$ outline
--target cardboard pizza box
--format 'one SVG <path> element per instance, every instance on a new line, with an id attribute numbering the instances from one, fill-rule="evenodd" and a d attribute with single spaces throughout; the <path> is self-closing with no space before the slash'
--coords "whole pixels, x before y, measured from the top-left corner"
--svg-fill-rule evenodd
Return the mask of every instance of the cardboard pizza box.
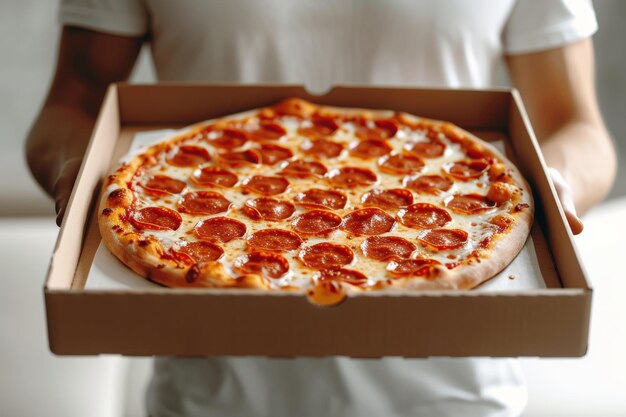
<path id="1" fill-rule="evenodd" d="M 258 355 L 280 357 L 345 355 L 355 357 L 403 356 L 408 357 L 447 356 L 519 356 L 572 357 L 584 355 L 587 349 L 592 292 L 554 189 L 546 176 L 546 166 L 516 90 L 466 90 L 354 87 L 337 87 L 323 95 L 311 95 L 302 86 L 253 85 L 201 85 L 179 84 L 136 85 L 118 84 L 110 87 L 102 107 L 52 257 L 45 288 L 45 298 L 50 349 L 60 355 L 124 354 L 129 355 Z M 546 288 L 509 291 L 408 291 L 392 295 L 370 293 L 354 296 L 336 307 L 318 308 L 301 295 L 246 290 L 144 288 L 140 289 L 91 289 L 85 283 L 100 240 L 95 209 L 102 179 L 128 149 L 134 133 L 159 128 L 178 128 L 192 123 L 275 103 L 287 97 L 300 97 L 320 104 L 404 111 L 424 117 L 449 121 L 488 139 L 501 139 L 533 189 L 536 206 L 535 224 L 532 233 L 538 266 Z"/>

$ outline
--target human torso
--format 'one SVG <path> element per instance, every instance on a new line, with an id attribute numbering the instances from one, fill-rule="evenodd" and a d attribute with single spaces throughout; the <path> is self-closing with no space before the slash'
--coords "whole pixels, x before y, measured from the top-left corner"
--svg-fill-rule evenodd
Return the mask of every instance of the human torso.
<path id="1" fill-rule="evenodd" d="M 195 0 L 146 0 L 151 18 L 152 48 L 157 75 L 160 80 L 176 80 L 253 83 L 259 82 L 302 83 L 315 91 L 323 91 L 334 85 L 344 83 L 465 87 L 484 87 L 505 82 L 502 53 L 502 31 L 513 6 L 513 0 L 485 0 L 475 1 L 453 0 L 423 1 L 399 0 L 378 1 L 370 0 L 312 1 L 248 0 L 215 1 Z"/>
<path id="2" fill-rule="evenodd" d="M 513 0 L 449 0 L 427 1 L 395 0 L 324 0 L 314 1 L 248 0 L 214 1 L 192 0 L 145 0 L 150 13 L 152 50 L 157 77 L 164 81 L 299 83 L 318 93 L 339 83 L 408 86 L 484 87 L 505 83 L 502 38 L 502 31 L 513 6 Z M 510 360 L 464 359 L 406 360 L 397 357 L 380 360 L 353 360 L 346 358 L 302 359 L 233 358 L 191 359 L 159 358 L 149 394 L 149 411 L 154 415 L 206 415 L 206 409 L 220 416 L 257 416 L 466 415 L 469 408 L 481 415 L 494 415 L 507 408 L 511 416 L 521 413 L 525 400 L 524 384 L 516 365 Z"/>

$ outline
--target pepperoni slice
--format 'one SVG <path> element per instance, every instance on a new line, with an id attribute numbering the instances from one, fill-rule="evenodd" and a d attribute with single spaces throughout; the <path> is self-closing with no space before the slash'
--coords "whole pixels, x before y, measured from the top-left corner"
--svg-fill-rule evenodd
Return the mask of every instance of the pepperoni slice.
<path id="1" fill-rule="evenodd" d="M 267 250 L 288 251 L 298 249 L 302 243 L 302 239 L 295 233 L 290 231 L 279 229 L 264 229 L 254 233 L 248 237 L 247 241 L 250 246 L 258 249 Z"/>
<path id="2" fill-rule="evenodd" d="M 378 208 L 367 208 L 354 211 L 344 217 L 342 223 L 342 229 L 355 235 L 377 235 L 385 233 L 391 230 L 395 222 L 395 220 L 389 214 Z"/>
<path id="3" fill-rule="evenodd" d="M 353 270 L 342 268 L 335 269 L 325 269 L 317 273 L 313 278 L 317 281 L 338 281 L 347 283 L 352 285 L 359 286 L 363 286 L 367 284 L 368 280 L 367 276 L 360 272 Z"/>
<path id="4" fill-rule="evenodd" d="M 268 252 L 256 251 L 252 253 L 242 255 L 235 259 L 233 263 L 233 271 L 243 274 L 260 274 L 267 277 L 276 279 L 281 277 L 289 271 L 289 263 L 284 257 L 277 253 L 273 252 Z"/>
<path id="5" fill-rule="evenodd" d="M 490 210 L 495 207 L 495 203 L 489 200 L 484 196 L 476 194 L 467 194 L 465 195 L 457 195 L 448 201 L 446 202 L 446 206 L 455 212 L 463 214 L 471 214 L 482 213 Z"/>
<path id="6" fill-rule="evenodd" d="M 364 185 L 369 185 L 375 183 L 377 179 L 376 175 L 370 170 L 365 168 L 351 167 L 345 167 L 341 168 L 337 168 L 330 171 L 327 175 L 328 180 L 335 186 L 345 186 L 352 187 Z"/>
<path id="7" fill-rule="evenodd" d="M 246 228 L 245 224 L 239 221 L 225 217 L 214 217 L 198 222 L 193 230 L 196 236 L 202 239 L 213 240 L 215 239 L 224 243 L 228 242 L 236 238 L 242 237 L 246 233 Z"/>
<path id="8" fill-rule="evenodd" d="M 184 194 L 178 204 L 178 211 L 195 215 L 211 215 L 227 211 L 231 204 L 232 203 L 219 193 L 207 191 L 200 191 L 198 192 L 191 192 Z"/>
<path id="9" fill-rule="evenodd" d="M 232 166 L 243 166 L 253 164 L 257 164 L 261 161 L 261 157 L 257 150 L 249 149 L 244 151 L 229 152 L 225 152 L 217 154 L 218 159 L 223 163 Z"/>
<path id="10" fill-rule="evenodd" d="M 326 117 L 317 115 L 313 117 L 313 128 L 319 133 L 326 135 L 330 135 L 334 133 L 339 127 L 337 121 L 330 117 Z"/>
<path id="11" fill-rule="evenodd" d="M 393 121 L 380 119 L 382 120 L 370 121 L 362 121 L 360 126 L 357 127 L 355 134 L 358 138 L 366 140 L 371 139 L 389 139 L 394 137 L 398 130 L 398 126 Z"/>
<path id="12" fill-rule="evenodd" d="M 407 151 L 416 156 L 424 158 L 436 158 L 440 157 L 444 154 L 446 147 L 444 143 L 438 140 L 432 139 L 428 141 L 412 142 L 406 146 Z"/>
<path id="13" fill-rule="evenodd" d="M 251 191 L 264 195 L 274 195 L 283 193 L 289 185 L 289 183 L 284 177 L 270 176 L 264 176 L 256 175 L 246 179 L 243 183 L 243 187 Z"/>
<path id="14" fill-rule="evenodd" d="M 332 190 L 316 189 L 314 188 L 298 194 L 295 198 L 296 201 L 303 205 L 325 207 L 336 210 L 344 208 L 347 202 L 347 198 L 345 194 L 341 192 Z"/>
<path id="15" fill-rule="evenodd" d="M 348 247 L 344 245 L 339 245 L 323 242 L 305 248 L 300 251 L 299 256 L 300 261 L 306 266 L 317 269 L 334 268 L 338 268 L 347 264 L 351 263 L 354 257 L 352 250 Z"/>
<path id="16" fill-rule="evenodd" d="M 354 146 L 350 148 L 350 154 L 357 157 L 365 159 L 370 158 L 380 157 L 389 153 L 392 151 L 392 147 L 388 143 L 383 140 L 377 139 L 367 139 L 359 142 Z"/>
<path id="17" fill-rule="evenodd" d="M 131 223 L 138 229 L 165 230 L 177 230 L 183 221 L 179 213 L 173 210 L 163 207 L 146 207 L 134 213 L 130 218 Z"/>
<path id="18" fill-rule="evenodd" d="M 455 249 L 464 245 L 468 238 L 468 233 L 460 229 L 435 229 L 429 231 L 421 237 L 419 238 L 420 242 L 437 250 Z"/>
<path id="19" fill-rule="evenodd" d="M 324 139 L 319 139 L 315 140 L 311 140 L 307 141 L 301 145 L 301 149 L 303 153 L 322 159 L 325 158 L 334 158 L 340 155 L 343 149 L 343 145 L 339 143 Z"/>
<path id="20" fill-rule="evenodd" d="M 298 129 L 298 133 L 304 136 L 316 139 L 317 138 L 321 138 L 332 135 L 340 127 L 335 120 L 331 118 L 316 116 L 313 122 L 312 126 Z"/>
<path id="21" fill-rule="evenodd" d="M 238 182 L 238 177 L 230 171 L 219 167 L 213 166 L 195 170 L 191 178 L 194 182 L 200 185 L 211 186 L 232 187 Z"/>
<path id="22" fill-rule="evenodd" d="M 450 179 L 437 175 L 412 175 L 404 178 L 403 183 L 404 186 L 419 193 L 438 194 L 443 191 L 447 191 L 452 187 L 453 183 Z"/>
<path id="23" fill-rule="evenodd" d="M 289 218 L 294 213 L 295 209 L 294 205 L 289 202 L 281 201 L 272 198 L 262 197 L 246 201 L 246 202 L 243 208 L 244 213 L 249 217 L 256 220 L 280 221 Z"/>
<path id="24" fill-rule="evenodd" d="M 374 259 L 383 261 L 392 258 L 408 258 L 416 249 L 415 245 L 402 237 L 394 236 L 370 236 L 361 244 L 361 248 L 365 256 Z"/>
<path id="25" fill-rule="evenodd" d="M 179 248 L 177 252 L 181 252 L 189 256 L 194 261 L 199 264 L 216 261 L 222 256 L 224 252 L 222 248 L 215 244 L 203 241 L 199 241 L 195 242 L 189 242 Z"/>
<path id="26" fill-rule="evenodd" d="M 398 212 L 398 216 L 401 222 L 407 227 L 419 229 L 432 229 L 441 227 L 453 220 L 452 219 L 451 215 L 444 209 L 429 203 L 416 203 Z"/>
<path id="27" fill-rule="evenodd" d="M 231 149 L 240 147 L 244 145 L 247 141 L 247 136 L 245 132 L 239 129 L 228 128 L 218 131 L 209 133 L 209 143 L 214 146 L 220 148 L 227 149 Z"/>
<path id="28" fill-rule="evenodd" d="M 341 223 L 341 217 L 331 212 L 323 210 L 313 210 L 308 212 L 298 215 L 292 224 L 292 225 L 296 231 L 302 234 L 313 235 L 326 235 L 339 227 Z"/>
<path id="29" fill-rule="evenodd" d="M 416 156 L 407 154 L 405 155 L 397 155 L 386 155 L 379 159 L 378 164 L 382 171 L 393 174 L 409 174 L 418 172 L 422 170 L 424 166 L 423 160 Z"/>
<path id="30" fill-rule="evenodd" d="M 277 140 L 288 133 L 280 124 L 267 122 L 260 124 L 258 128 L 250 132 L 251 137 L 255 140 L 263 141 L 264 140 Z"/>
<path id="31" fill-rule="evenodd" d="M 408 206 L 413 203 L 413 196 L 411 192 L 405 189 L 389 189 L 387 190 L 373 189 L 362 196 L 361 201 L 365 206 L 371 206 L 386 209 L 395 209 Z"/>
<path id="32" fill-rule="evenodd" d="M 182 181 L 163 175 L 156 175 L 151 177 L 146 181 L 142 185 L 145 189 L 152 192 L 161 193 L 165 193 L 178 194 L 186 187 L 186 183 Z"/>
<path id="33" fill-rule="evenodd" d="M 259 150 L 261 157 L 261 163 L 267 165 L 273 165 L 279 162 L 292 157 L 293 153 L 288 149 L 277 145 L 269 144 L 263 144 Z"/>
<path id="34" fill-rule="evenodd" d="M 418 259 L 408 259 L 394 260 L 389 263 L 386 268 L 389 274 L 395 277 L 409 277 L 414 276 L 426 278 L 432 278 L 436 275 L 438 268 L 442 263 L 432 259 L 416 258 Z"/>
<path id="35" fill-rule="evenodd" d="M 327 168 L 319 162 L 314 161 L 294 160 L 287 163 L 282 169 L 282 173 L 298 177 L 317 176 L 322 176 L 327 173 Z"/>
<path id="36" fill-rule="evenodd" d="M 175 166 L 184 167 L 196 166 L 207 162 L 211 159 L 208 151 L 202 147 L 194 146 L 181 146 L 176 149 L 174 154 L 167 158 L 168 163 Z"/>
<path id="37" fill-rule="evenodd" d="M 457 179 L 464 181 L 480 177 L 485 172 L 489 170 L 490 164 L 485 160 L 462 160 L 464 161 L 450 162 L 445 164 L 441 167 L 445 173 Z"/>

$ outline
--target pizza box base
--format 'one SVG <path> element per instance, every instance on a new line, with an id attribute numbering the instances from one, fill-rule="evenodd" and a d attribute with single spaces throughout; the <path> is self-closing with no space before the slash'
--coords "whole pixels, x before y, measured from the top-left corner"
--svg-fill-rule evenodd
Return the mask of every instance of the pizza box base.
<path id="1" fill-rule="evenodd" d="M 592 292 L 554 189 L 547 179 L 545 166 L 516 90 L 464 90 L 357 87 L 337 87 L 322 96 L 311 95 L 302 86 L 174 84 L 140 85 L 119 84 L 109 87 L 54 250 L 44 290 L 50 349 L 58 355 L 87 355 L 104 354 L 205 356 L 228 355 L 253 355 L 279 357 L 344 355 L 353 357 L 516 356 L 574 357 L 586 354 Z M 533 236 L 546 289 L 508 292 L 436 291 L 385 294 L 367 293 L 351 297 L 337 307 L 321 308 L 312 304 L 304 296 L 249 290 L 194 289 L 88 290 L 83 286 L 100 239 L 94 210 L 102 179 L 127 148 L 134 131 L 177 127 L 274 103 L 286 97 L 300 97 L 320 104 L 399 110 L 435 119 L 448 120 L 468 130 L 482 132 L 482 137 L 504 139 L 516 162 L 533 188 L 537 211 Z"/>

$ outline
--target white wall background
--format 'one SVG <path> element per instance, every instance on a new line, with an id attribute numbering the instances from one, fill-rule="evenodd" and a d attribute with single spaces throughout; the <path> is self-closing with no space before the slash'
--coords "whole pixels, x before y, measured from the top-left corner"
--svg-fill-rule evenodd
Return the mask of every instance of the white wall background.
<path id="1" fill-rule="evenodd" d="M 147 362 L 130 361 L 116 357 L 92 358 L 56 358 L 47 351 L 40 281 L 32 280 L 43 276 L 56 233 L 51 219 L 26 218 L 22 216 L 48 216 L 53 214 L 53 204 L 36 186 L 26 168 L 22 150 L 25 135 L 42 101 L 52 73 L 59 31 L 56 22 L 56 2 L 47 0 L 0 0 L 0 260 L 4 273 L 0 277 L 1 286 L 10 289 L 0 293 L 0 415 L 9 417 L 34 415 L 67 416 L 95 415 L 110 417 L 119 415 L 122 409 L 130 410 L 128 415 L 141 416 L 141 392 L 145 383 Z M 574 360 L 524 360 L 529 382 L 530 400 L 527 416 L 626 416 L 626 309 L 623 302 L 626 291 L 626 282 L 619 260 L 625 246 L 616 227 L 621 227 L 621 237 L 626 230 L 626 170 L 622 164 L 619 178 L 611 197 L 613 201 L 598 208 L 587 217 L 587 231 L 578 241 L 595 288 L 590 350 L 587 358 Z M 626 118 L 624 114 L 626 91 L 626 24 L 626 0 L 597 0 L 595 4 L 601 29 L 595 37 L 599 96 L 606 120 L 620 152 L 622 162 L 626 161 Z M 153 78 L 148 55 L 144 53 L 132 79 L 149 82 Z"/>

